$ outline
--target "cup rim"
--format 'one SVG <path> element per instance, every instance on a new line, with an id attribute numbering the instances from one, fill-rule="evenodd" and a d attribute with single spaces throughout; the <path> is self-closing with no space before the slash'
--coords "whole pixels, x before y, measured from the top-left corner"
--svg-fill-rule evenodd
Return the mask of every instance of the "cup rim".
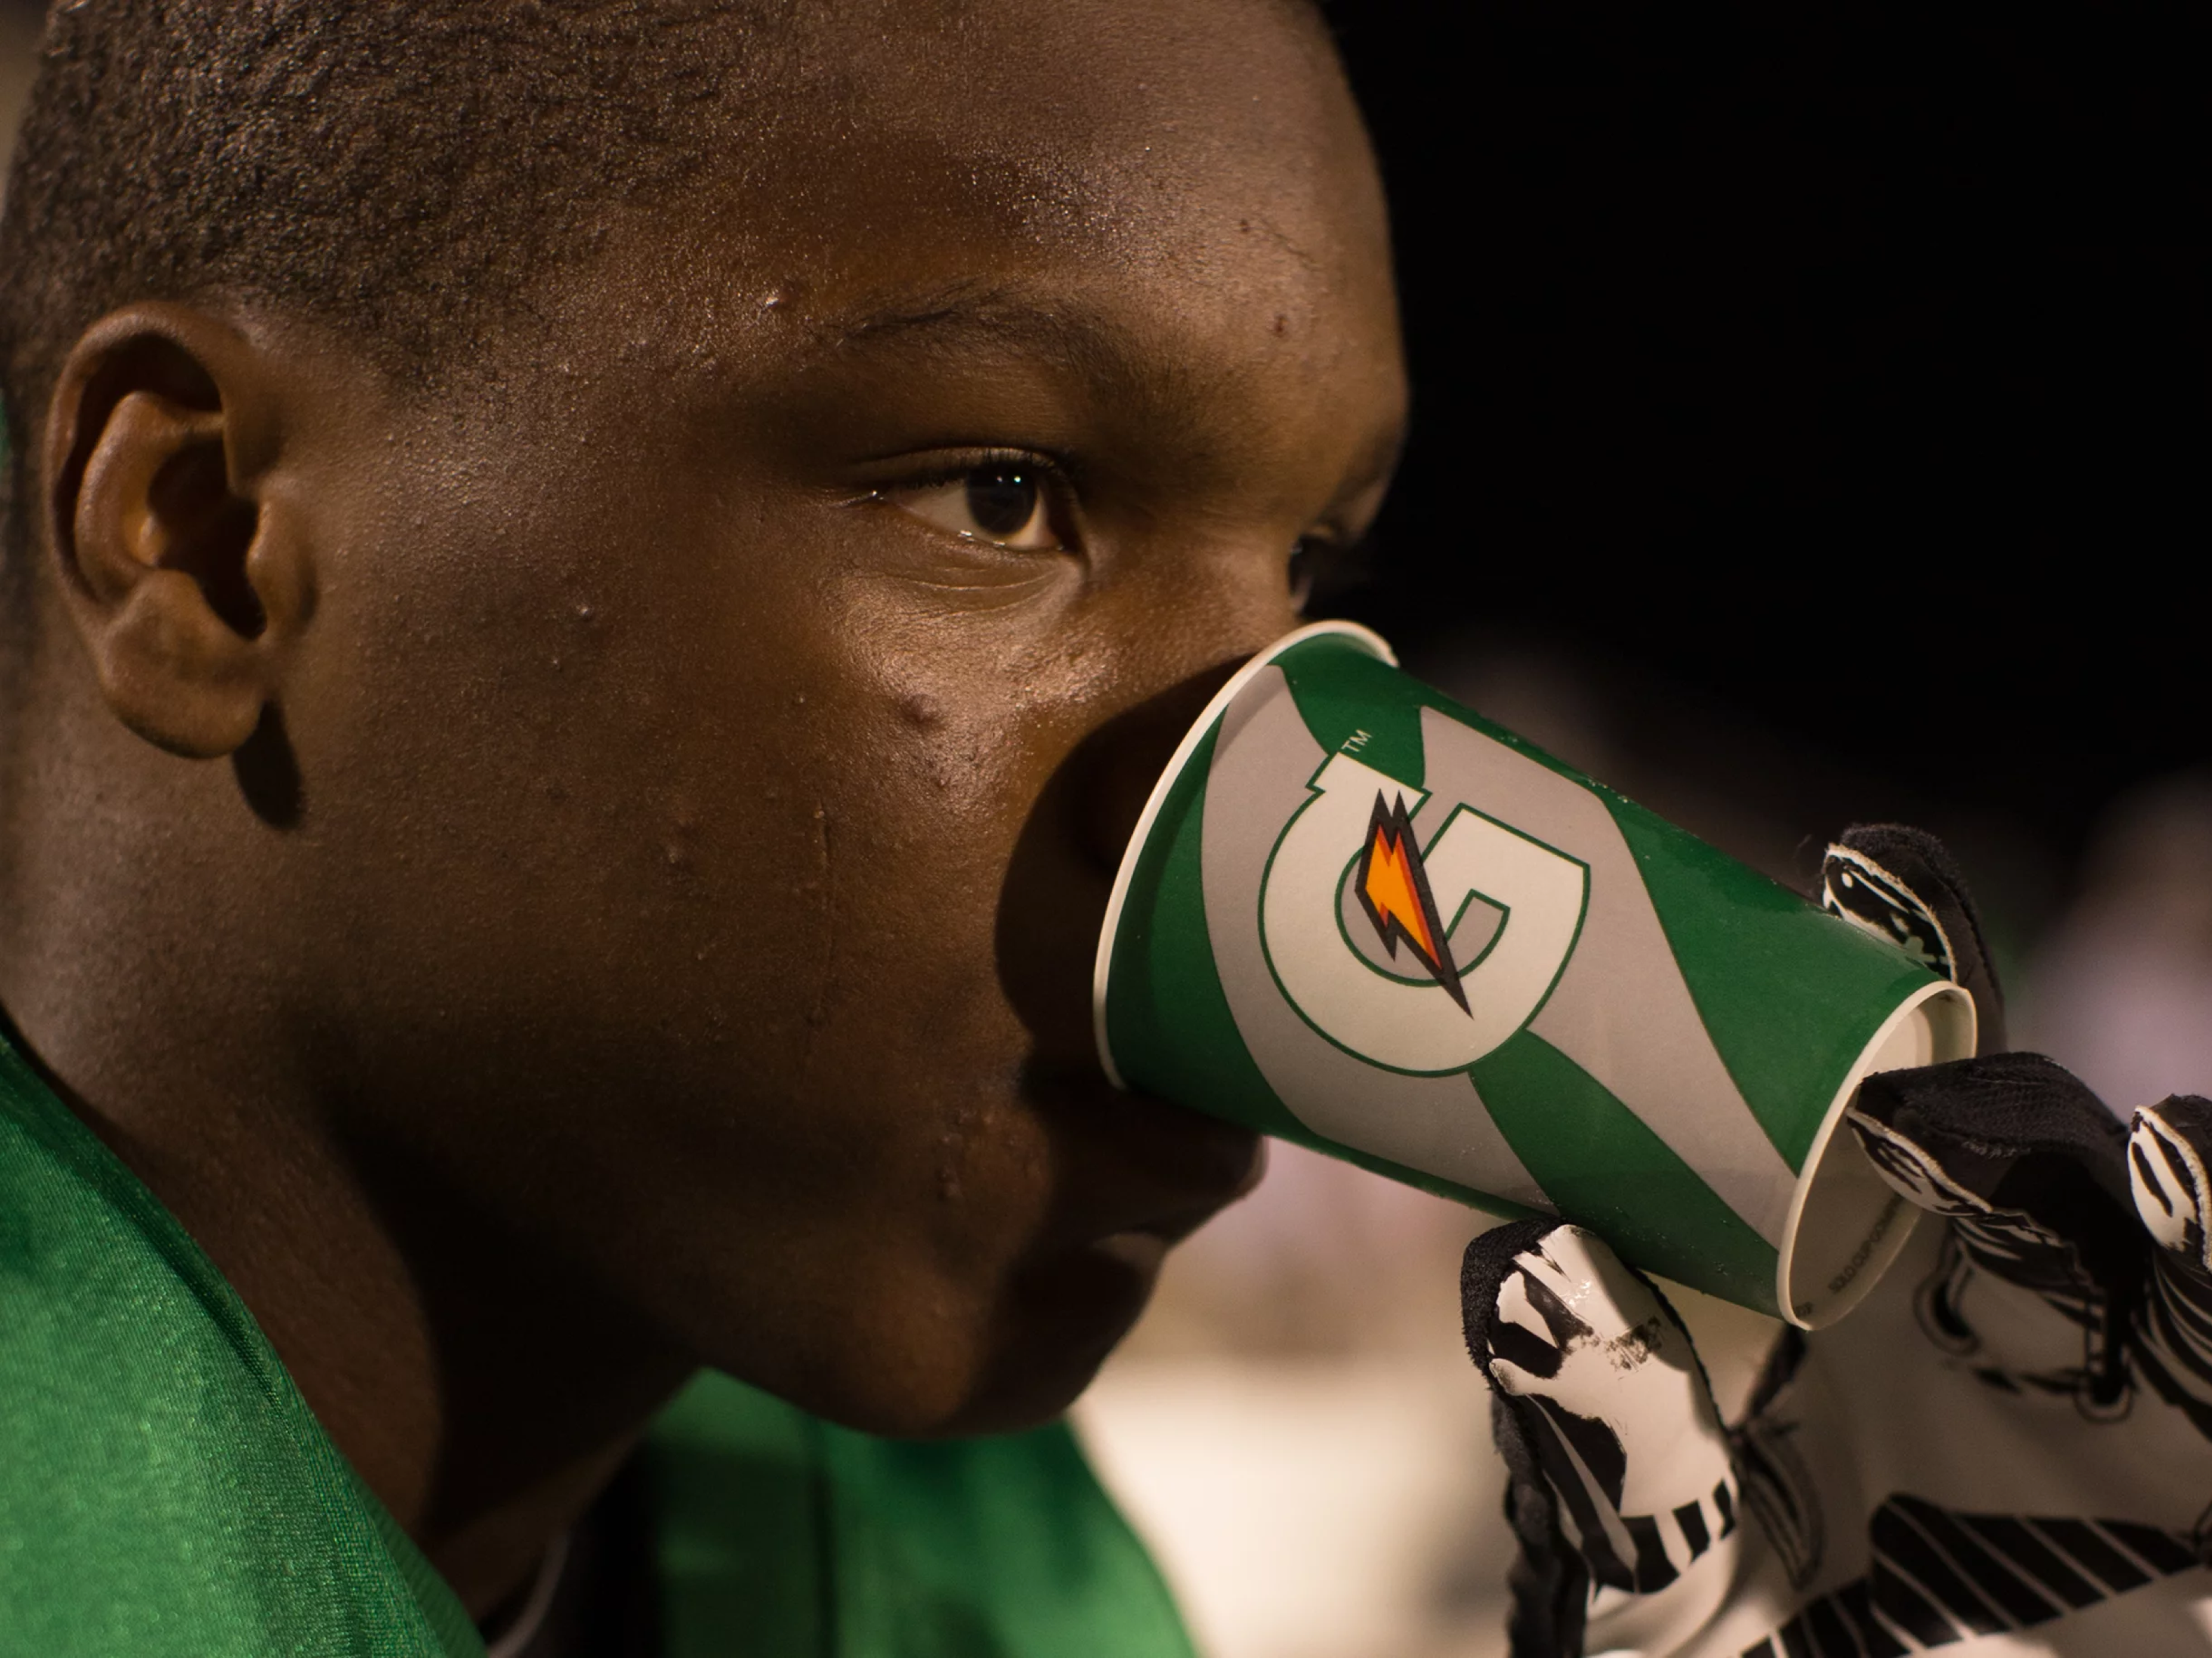
<path id="1" fill-rule="evenodd" d="M 1334 636 L 1350 640 L 1392 668 L 1400 666 L 1395 653 L 1380 634 L 1354 621 L 1331 619 L 1306 623 L 1274 641 L 1244 664 L 1220 687 L 1186 732 L 1150 793 L 1119 863 L 1093 961 L 1092 1018 L 1095 1048 L 1107 1078 L 1115 1088 L 1126 1090 L 1128 1087 L 1112 1055 L 1107 1028 L 1107 994 L 1115 942 L 1139 859 L 1169 793 L 1185 771 L 1194 752 L 1235 699 L 1258 674 L 1292 648 L 1314 638 Z"/>
<path id="2" fill-rule="evenodd" d="M 1872 1073 L 1891 1036 L 1909 1020 L 1918 1017 L 1929 1025 L 1935 1063 L 1972 1056 L 1978 1043 L 1978 1011 L 1969 993 L 1954 981 L 1941 980 L 1919 987 L 1899 1004 L 1868 1042 L 1841 1084 L 1806 1154 L 1784 1221 L 1782 1246 L 1777 1252 L 1775 1298 L 1784 1321 L 1809 1331 L 1833 1324 L 1856 1308 L 1873 1289 L 1908 1242 L 1922 1212 L 1899 1193 L 1893 1192 L 1905 1224 L 1892 1227 L 1846 1287 L 1817 1305 L 1809 1315 L 1801 1315 L 1792 1292 L 1802 1227 L 1811 1195 L 1832 1156 L 1865 1158 L 1854 1136 L 1838 1132 L 1863 1082 Z M 1936 1004 L 1943 1004 L 1950 1019 L 1947 1026 L 1932 1015 Z"/>

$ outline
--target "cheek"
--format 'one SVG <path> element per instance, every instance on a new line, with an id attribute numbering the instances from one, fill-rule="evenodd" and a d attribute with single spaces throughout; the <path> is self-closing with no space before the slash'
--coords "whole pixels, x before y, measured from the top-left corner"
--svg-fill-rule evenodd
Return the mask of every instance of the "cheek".
<path id="1" fill-rule="evenodd" d="M 744 720 L 720 744 L 692 730 L 666 753 L 658 804 L 641 803 L 640 820 L 671 825 L 667 886 L 688 890 L 692 902 L 665 915 L 667 927 L 696 941 L 697 970 L 687 971 L 679 948 L 670 995 L 696 1019 L 722 1019 L 738 1030 L 756 1082 L 820 1116 L 865 1120 L 881 1151 L 903 1145 L 909 1160 L 927 1162 L 927 1184 L 954 1194 L 970 1187 L 978 1145 L 1018 1141 L 1006 1119 L 1030 1042 L 1002 988 L 994 943 L 1006 868 L 1034 791 L 1024 749 L 1001 719 L 961 719 L 946 687 L 885 686 L 870 676 L 817 672 L 776 689 L 772 718 Z"/>
<path id="2" fill-rule="evenodd" d="M 1000 987 L 993 937 L 1005 868 L 1020 824 L 1018 781 L 988 775 L 988 758 L 975 744 L 930 740 L 899 721 L 832 716 L 823 721 L 836 735 L 783 774 L 789 817 L 748 835 L 729 871 L 747 951 L 775 964 L 767 991 L 796 1005 L 804 1035 L 789 1060 L 795 1090 L 836 1083 L 908 1099 L 917 1091 L 996 1090 L 1009 1085 L 1023 1056 L 1022 1033 Z M 789 762 L 789 752 L 763 756 L 763 765 Z"/>
<path id="3" fill-rule="evenodd" d="M 807 740 L 761 754 L 800 812 L 810 865 L 787 892 L 751 859 L 741 878 L 759 893 L 756 914 L 797 900 L 772 947 L 785 961 L 781 993 L 804 1002 L 802 1038 L 784 1060 L 792 1097 L 865 1101 L 903 1197 L 921 1206 L 906 1215 L 975 1267 L 998 1264 L 1036 1224 L 1051 1196 L 1054 1155 L 1048 1125 L 1021 1092 L 1024 1073 L 1039 1057 L 1039 1032 L 1008 984 L 1002 940 L 1009 872 L 1053 762 L 1050 720 L 1024 701 L 1035 693 L 959 671 L 965 658 L 948 647 L 932 650 L 924 634 L 918 648 L 860 665 L 809 698 Z M 1086 960 L 1091 940 L 1077 920 L 1060 955 Z"/>
<path id="4" fill-rule="evenodd" d="M 867 1374 L 870 1341 L 917 1366 L 916 1396 L 957 1393 L 990 1348 L 1013 1284 L 1084 1180 L 1075 1133 L 1024 1090 L 1041 1040 L 1009 993 L 1000 936 L 1008 871 L 1081 705 L 1082 652 L 1046 649 L 1055 620 L 1040 608 L 961 616 L 764 575 L 744 593 L 617 585 L 605 568 L 543 553 L 470 566 L 476 589 L 361 629 L 363 657 L 300 695 L 303 770 L 347 920 L 331 930 L 325 976 L 359 987 L 378 1073 L 369 1083 L 450 1172 L 532 1231 L 561 1236 L 729 1367 L 796 1390 L 779 1351 Z M 530 1101 L 530 1133 L 517 1138 L 486 1120 L 483 1101 Z M 1095 922 L 1077 917 L 1058 956 L 1085 961 Z"/>

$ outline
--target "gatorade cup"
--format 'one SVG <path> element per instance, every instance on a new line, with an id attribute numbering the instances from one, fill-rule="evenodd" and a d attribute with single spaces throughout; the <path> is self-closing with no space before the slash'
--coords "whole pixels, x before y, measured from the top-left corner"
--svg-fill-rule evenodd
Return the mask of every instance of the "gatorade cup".
<path id="1" fill-rule="evenodd" d="M 1971 999 L 1900 950 L 1836 918 L 1400 671 L 1386 643 L 1358 625 L 1326 622 L 1292 633 L 1243 668 L 1212 699 L 1156 785 L 1119 869 L 1097 957 L 1093 1012 L 1101 1058 L 1113 1079 L 1497 1213 L 1550 1213 L 1592 1229 L 1635 1266 L 1809 1329 L 1838 1319 L 1867 1291 L 1905 1243 L 1918 1212 L 1883 1183 L 1840 1121 L 1865 1075 L 1971 1055 L 1977 1028 Z"/>

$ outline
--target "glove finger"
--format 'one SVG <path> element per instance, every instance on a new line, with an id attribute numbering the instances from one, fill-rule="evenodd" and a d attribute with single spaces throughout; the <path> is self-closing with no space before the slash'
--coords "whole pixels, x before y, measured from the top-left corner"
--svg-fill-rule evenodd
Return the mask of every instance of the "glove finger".
<path id="1" fill-rule="evenodd" d="M 2187 1413 L 2201 1431 L 2212 1435 L 2212 1241 L 2208 1241 L 2206 1218 L 2212 1206 L 2212 1181 L 2208 1181 L 2208 1160 L 2212 1160 L 2212 1101 L 2179 1096 L 2136 1113 L 2128 1150 L 2134 1204 L 2144 1228 L 2160 1247 L 2153 1254 L 2151 1278 L 2138 1323 L 2138 1351 L 2142 1370 L 2163 1398 Z"/>
<path id="2" fill-rule="evenodd" d="M 2212 1280 L 2212 1242 L 2208 1242 L 2206 1216 L 2212 1193 L 2207 1183 L 2208 1156 L 2212 1156 L 2212 1102 L 2197 1096 L 2177 1096 L 2136 1113 L 2129 1140 L 2130 1193 L 2141 1222 L 2177 1270 L 2200 1279 Z"/>
<path id="3" fill-rule="evenodd" d="M 1930 1333 L 1960 1353 L 1981 1350 L 1984 1368 L 2037 1388 L 2073 1393 L 2085 1407 L 2100 1412 L 2118 1401 L 2127 1385 L 2122 1340 L 2142 1278 L 2142 1231 L 2127 1191 L 2126 1133 L 2095 1095 L 2064 1069 L 2039 1054 L 2002 1054 L 1944 1065 L 1875 1074 L 1864 1082 L 1846 1120 L 1885 1181 L 1920 1206 L 1953 1219 L 1954 1244 L 1922 1307 Z M 1997 1284 L 1976 1284 L 1977 1272 Z"/>
<path id="4" fill-rule="evenodd" d="M 1821 902 L 1826 909 L 1919 957 L 1932 971 L 1962 986 L 1976 1002 L 1982 1054 L 2002 1053 L 2007 1047 L 2002 995 L 1975 905 L 1954 859 L 1938 839 L 1921 830 L 1902 824 L 1851 825 L 1828 847 L 1823 863 Z"/>
<path id="5" fill-rule="evenodd" d="M 2009 1053 L 1875 1074 L 1863 1083 L 1849 1116 L 1880 1169 L 1895 1187 L 1934 1212 L 1973 1216 L 1996 1210 L 2015 1210 L 2087 1251 L 2092 1266 L 2118 1266 L 2136 1254 L 2138 1231 L 2129 1184 L 2126 1131 L 2096 1095 L 2064 1067 L 2039 1054 Z"/>
<path id="6" fill-rule="evenodd" d="M 1650 1283 L 1625 1266 L 1596 1236 L 1559 1222 L 1538 1219 L 1501 1227 L 1471 1242 L 1462 1268 L 1463 1316 L 1470 1355 L 1492 1386 L 1499 1447 L 1518 1481 L 1541 1481 L 1551 1499 L 1545 1518 L 1583 1557 L 1590 1576 L 1602 1585 L 1643 1594 L 1665 1588 L 1735 1527 L 1737 1494 L 1725 1438 L 1686 1332 Z M 1524 1547 L 1541 1545 L 1523 1532 Z"/>

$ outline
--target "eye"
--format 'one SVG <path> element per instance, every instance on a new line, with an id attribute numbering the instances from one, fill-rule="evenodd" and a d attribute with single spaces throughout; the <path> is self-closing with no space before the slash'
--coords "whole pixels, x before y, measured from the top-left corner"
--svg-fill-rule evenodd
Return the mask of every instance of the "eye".
<path id="1" fill-rule="evenodd" d="M 980 465 L 936 483 L 879 491 L 881 497 L 921 519 L 963 538 L 1016 550 L 1058 550 L 1067 543 L 1054 519 L 1060 493 L 1060 479 L 1047 468 L 1033 463 L 1006 462 Z"/>

